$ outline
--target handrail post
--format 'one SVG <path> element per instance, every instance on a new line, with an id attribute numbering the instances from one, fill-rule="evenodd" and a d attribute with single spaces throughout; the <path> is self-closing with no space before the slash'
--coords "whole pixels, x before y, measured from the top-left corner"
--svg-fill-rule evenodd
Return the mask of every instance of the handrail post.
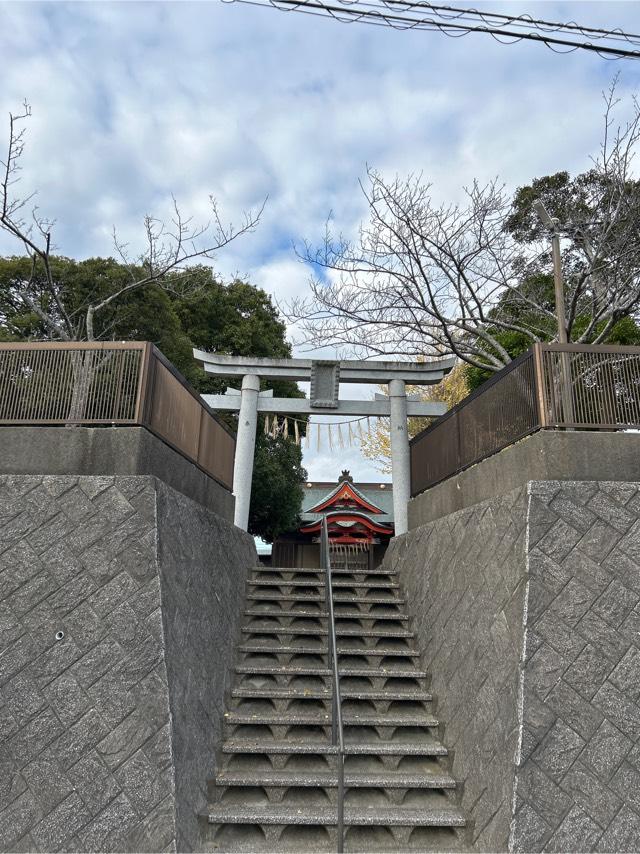
<path id="1" fill-rule="evenodd" d="M 541 428 L 545 428 L 548 422 L 547 413 L 545 389 L 545 381 L 544 372 L 545 368 L 541 344 L 537 342 L 533 344 L 534 387 L 535 389 L 535 399 L 537 404 L 539 424 Z"/>
<path id="2" fill-rule="evenodd" d="M 562 405 L 562 422 L 571 424 L 575 422 L 575 418 L 573 402 L 573 393 L 571 377 L 571 363 L 570 354 L 566 348 L 566 344 L 560 344 L 558 348 L 560 351 L 559 355 L 560 377 L 560 394 Z"/>
<path id="3" fill-rule="evenodd" d="M 344 741 L 342 721 L 341 702 L 336 634 L 331 575 L 331 565 L 328 532 L 327 517 L 323 514 L 321 525 L 320 548 L 320 563 L 326 574 L 325 595 L 327 611 L 329 663 L 333 678 L 332 695 L 332 745 L 337 747 L 337 774 L 338 778 L 337 797 L 337 854 L 342 854 L 344 847 Z"/>
<path id="4" fill-rule="evenodd" d="M 152 344 L 145 342 L 140 357 L 139 379 L 136 398 L 135 420 L 138 425 L 147 426 L 149 421 L 152 395 L 152 389 L 154 377 L 155 357 Z"/>

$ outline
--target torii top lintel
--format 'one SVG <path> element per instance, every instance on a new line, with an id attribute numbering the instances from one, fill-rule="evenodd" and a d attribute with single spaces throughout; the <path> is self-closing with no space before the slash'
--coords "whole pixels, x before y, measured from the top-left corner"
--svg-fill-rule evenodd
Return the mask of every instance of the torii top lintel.
<path id="1" fill-rule="evenodd" d="M 368 384 L 387 383 L 394 379 L 402 380 L 411 385 L 429 385 L 438 383 L 455 366 L 455 357 L 424 362 L 376 361 L 343 360 L 334 362 L 339 366 L 340 382 Z M 310 381 L 314 362 L 327 363 L 334 360 L 290 359 L 280 359 L 232 356 L 206 352 L 194 349 L 193 353 L 196 360 L 202 362 L 206 372 L 223 377 L 237 377 L 252 375 L 273 379 L 295 381 Z"/>

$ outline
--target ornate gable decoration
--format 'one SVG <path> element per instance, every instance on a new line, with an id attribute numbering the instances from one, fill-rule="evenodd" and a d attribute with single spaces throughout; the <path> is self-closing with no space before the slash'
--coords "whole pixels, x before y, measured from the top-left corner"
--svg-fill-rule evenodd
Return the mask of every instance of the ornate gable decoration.
<path id="1" fill-rule="evenodd" d="M 345 480 L 340 482 L 334 490 L 320 502 L 306 511 L 308 513 L 319 513 L 345 510 L 358 511 L 370 514 L 384 514 L 383 510 L 369 501 L 353 484 Z"/>
<path id="2" fill-rule="evenodd" d="M 338 510 L 326 515 L 329 526 L 329 534 L 330 540 L 335 541 L 336 531 L 349 531 L 353 536 L 366 537 L 376 533 L 390 536 L 393 532 L 392 526 L 386 523 L 377 523 L 366 514 L 350 512 L 340 513 Z M 321 524 L 319 520 L 302 526 L 299 531 L 306 534 L 319 533 Z"/>

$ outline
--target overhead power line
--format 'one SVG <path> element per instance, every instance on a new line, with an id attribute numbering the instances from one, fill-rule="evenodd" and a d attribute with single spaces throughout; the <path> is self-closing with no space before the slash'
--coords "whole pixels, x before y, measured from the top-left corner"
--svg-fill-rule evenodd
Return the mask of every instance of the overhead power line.
<path id="1" fill-rule="evenodd" d="M 594 52 L 607 59 L 640 58 L 640 34 L 628 33 L 619 28 L 609 29 L 584 26 L 573 21 L 563 23 L 534 18 L 529 15 L 511 15 L 436 4 L 420 0 L 409 2 L 405 0 L 225 0 L 253 5 L 269 7 L 282 11 L 297 12 L 331 18 L 344 23 L 357 22 L 400 29 L 437 31 L 456 38 L 475 32 L 488 34 L 501 43 L 514 43 L 524 41 L 538 42 L 555 51 L 562 53 L 583 50 Z"/>

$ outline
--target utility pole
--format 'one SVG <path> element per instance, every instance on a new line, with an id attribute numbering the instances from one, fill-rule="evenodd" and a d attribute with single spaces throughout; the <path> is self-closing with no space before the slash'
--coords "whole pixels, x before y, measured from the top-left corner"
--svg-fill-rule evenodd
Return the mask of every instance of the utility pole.
<path id="1" fill-rule="evenodd" d="M 550 229 L 551 238 L 554 274 L 555 306 L 558 331 L 558 343 L 567 344 L 567 337 L 563 280 L 562 275 L 559 228 L 559 219 L 551 216 L 540 199 L 534 203 L 534 208 L 540 219 Z"/>
<path id="2" fill-rule="evenodd" d="M 555 304 L 558 335 L 558 344 L 568 345 L 565 309 L 564 288 L 562 273 L 559 228 L 559 219 L 551 216 L 541 200 L 536 200 L 533 207 L 541 221 L 550 229 L 554 275 Z M 562 401 L 563 421 L 573 423 L 575 419 L 573 401 L 571 377 L 571 369 L 568 352 L 560 352 L 560 375 L 559 379 L 560 391 L 560 397 Z"/>

